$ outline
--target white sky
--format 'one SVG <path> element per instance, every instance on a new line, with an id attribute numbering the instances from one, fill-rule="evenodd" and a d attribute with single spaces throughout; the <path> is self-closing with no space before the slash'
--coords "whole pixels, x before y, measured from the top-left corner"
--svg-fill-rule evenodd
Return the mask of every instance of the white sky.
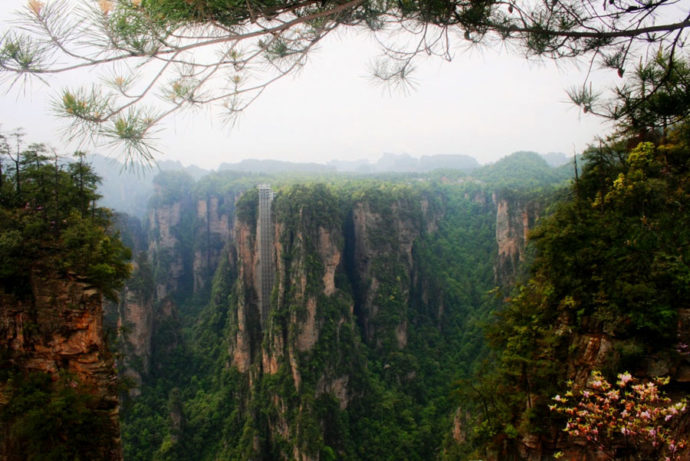
<path id="1" fill-rule="evenodd" d="M 350 160 L 367 158 L 373 161 L 385 152 L 406 153 L 416 156 L 439 154 L 464 154 L 473 156 L 481 163 L 492 162 L 516 150 L 533 150 L 539 152 L 579 152 L 608 128 L 596 118 L 584 115 L 568 101 L 565 90 L 584 81 L 584 69 L 567 62 L 529 61 L 521 56 L 496 49 L 457 51 L 451 63 L 432 58 L 417 64 L 416 90 L 406 93 L 386 90 L 372 80 L 368 66 L 378 54 L 377 46 L 363 34 L 345 31 L 326 39 L 301 72 L 272 85 L 241 117 L 238 125 L 229 128 L 205 111 L 179 114 L 168 120 L 159 134 L 158 146 L 164 154 L 161 158 L 212 168 L 223 162 L 235 162 L 248 158 L 325 162 L 332 159 Z M 66 123 L 50 114 L 50 96 L 60 90 L 60 80 L 55 79 L 47 86 L 36 81 L 24 89 L 0 93 L 0 124 L 3 131 L 23 126 L 32 141 L 47 142 L 61 150 L 65 144 L 58 134 Z M 24 5 L 26 0 L 0 0 L 0 26 L 4 32 L 12 24 L 10 12 Z M 604 79 L 615 82 L 611 72 L 595 76 L 595 83 Z"/>

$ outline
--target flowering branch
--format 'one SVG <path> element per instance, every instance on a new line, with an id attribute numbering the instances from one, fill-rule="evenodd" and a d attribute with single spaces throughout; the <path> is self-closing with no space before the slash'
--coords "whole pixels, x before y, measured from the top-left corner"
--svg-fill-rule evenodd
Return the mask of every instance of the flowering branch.
<path id="1" fill-rule="evenodd" d="M 557 395 L 552 399 L 556 402 L 548 407 L 553 411 L 567 416 L 568 420 L 564 430 L 570 437 L 605 454 L 612 459 L 661 459 L 670 461 L 680 459 L 680 454 L 688 445 L 687 441 L 674 435 L 674 424 L 687 410 L 685 400 L 674 403 L 660 391 L 660 387 L 668 384 L 670 378 L 657 378 L 645 383 L 639 382 L 628 373 L 619 374 L 615 386 L 609 383 L 599 371 L 594 370 L 584 390 L 577 391 L 572 382 L 568 382 L 568 390 L 564 396 Z"/>

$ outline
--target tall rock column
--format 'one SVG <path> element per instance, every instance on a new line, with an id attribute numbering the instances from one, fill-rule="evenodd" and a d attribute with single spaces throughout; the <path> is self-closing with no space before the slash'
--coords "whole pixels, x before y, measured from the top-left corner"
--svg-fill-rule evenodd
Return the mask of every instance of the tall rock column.
<path id="1" fill-rule="evenodd" d="M 497 197 L 495 193 L 493 199 L 496 206 L 496 240 L 498 248 L 498 256 L 495 268 L 495 281 L 502 286 L 507 287 L 514 283 L 518 276 L 519 268 L 524 261 L 528 240 L 529 231 L 533 228 L 543 208 L 538 198 L 525 197 L 521 198 L 510 196 Z"/>

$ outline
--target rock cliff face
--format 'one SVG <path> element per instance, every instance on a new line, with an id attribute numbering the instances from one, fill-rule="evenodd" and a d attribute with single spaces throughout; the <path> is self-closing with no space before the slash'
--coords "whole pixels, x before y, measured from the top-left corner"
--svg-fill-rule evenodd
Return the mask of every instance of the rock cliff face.
<path id="1" fill-rule="evenodd" d="M 238 270 L 236 307 L 231 313 L 230 357 L 237 370 L 245 375 L 252 389 L 248 398 L 257 405 L 271 408 L 263 426 L 258 428 L 253 443 L 254 455 L 262 457 L 275 452 L 281 440 L 292 448 L 288 451 L 279 451 L 280 457 L 304 460 L 319 459 L 303 434 L 310 421 L 317 424 L 313 414 L 313 398 L 328 394 L 337 399 L 340 408 L 347 408 L 348 402 L 347 351 L 353 349 L 352 299 L 336 287 L 336 272 L 342 271 L 343 238 L 338 219 L 321 223 L 306 204 L 295 197 L 279 196 L 276 201 L 272 231 L 274 235 L 273 259 L 276 270 L 274 293 L 266 322 L 262 325 L 259 304 L 259 257 L 255 215 L 250 214 L 249 220 L 238 219 L 234 227 L 234 244 Z M 267 395 L 261 389 L 271 380 L 280 382 L 299 395 L 298 402 L 283 392 L 272 391 Z M 316 363 L 315 356 L 326 348 L 333 350 L 328 363 Z M 329 208 L 320 212 L 338 214 L 337 210 Z M 262 442 L 258 431 L 270 437 Z M 295 424 L 295 417 L 308 423 Z"/>
<path id="2" fill-rule="evenodd" d="M 255 227 L 256 223 L 239 222 L 235 227 L 235 242 L 237 258 L 238 272 L 237 284 L 239 293 L 235 315 L 234 330 L 234 336 L 230 343 L 230 355 L 233 365 L 237 367 L 241 373 L 247 372 L 261 344 L 261 334 L 259 326 L 260 316 L 258 301 L 258 256 Z"/>
<path id="3" fill-rule="evenodd" d="M 193 200 L 187 196 L 171 202 L 163 202 L 151 208 L 148 217 L 148 230 L 149 236 L 148 255 L 153 265 L 156 281 L 156 299 L 161 300 L 170 294 L 190 291 L 197 293 L 203 290 L 211 278 L 217 265 L 220 252 L 231 235 L 236 195 L 232 193 L 222 196 L 210 195 Z"/>
<path id="4" fill-rule="evenodd" d="M 147 369 L 157 320 L 150 317 L 152 309 L 164 302 L 173 317 L 180 291 L 200 293 L 209 288 L 212 273 L 220 266 L 233 272 L 232 289 L 228 294 L 227 364 L 242 376 L 239 410 L 245 428 L 243 453 L 257 458 L 319 460 L 323 450 L 352 455 L 346 426 L 325 427 L 358 414 L 366 415 L 374 395 L 370 383 L 380 380 L 403 394 L 416 385 L 422 362 L 433 361 L 431 356 L 418 356 L 420 348 L 434 354 L 434 341 L 441 341 L 464 321 L 458 309 L 477 310 L 483 290 L 467 285 L 462 301 L 444 296 L 444 280 L 435 275 L 439 270 L 420 260 L 421 248 L 431 246 L 447 213 L 457 213 L 436 196 L 404 187 L 373 191 L 365 197 L 340 196 L 321 185 L 286 187 L 278 192 L 273 203 L 272 217 L 274 284 L 268 315 L 262 315 L 259 299 L 260 265 L 257 224 L 258 197 L 249 193 L 238 203 L 235 195 L 210 195 L 192 200 L 157 205 L 149 214 L 149 257 L 154 271 L 155 291 L 151 307 L 137 294 L 125 293 L 120 310 L 122 325 L 129 325 L 130 354 L 139 358 L 140 371 L 129 365 L 127 373 L 139 382 Z M 477 213 L 489 220 L 471 232 L 486 232 L 485 263 L 494 270 L 494 281 L 505 285 L 514 278 L 524 254 L 528 228 L 535 224 L 537 209 L 527 201 L 494 196 L 484 191 L 461 199 L 465 219 L 472 220 Z M 370 370 L 372 357 L 376 357 L 377 368 Z M 228 257 L 228 265 L 219 264 L 220 257 Z"/>
<path id="5" fill-rule="evenodd" d="M 156 278 L 155 295 L 156 299 L 164 299 L 169 293 L 177 291 L 180 287 L 181 279 L 184 274 L 184 253 L 180 247 L 180 242 L 176 231 L 180 221 L 183 207 L 181 202 L 174 203 L 153 208 L 149 214 L 148 223 L 150 236 L 149 241 L 148 253 L 154 262 L 154 266 L 161 272 Z"/>
<path id="6" fill-rule="evenodd" d="M 496 240 L 498 247 L 498 255 L 495 267 L 495 276 L 498 283 L 503 286 L 508 286 L 513 282 L 525 257 L 525 251 L 527 246 L 529 231 L 535 224 L 541 212 L 541 207 L 537 201 L 520 199 L 513 197 L 503 197 L 499 194 L 493 193 L 492 200 L 496 207 Z"/>
<path id="7" fill-rule="evenodd" d="M 106 327 L 116 333 L 117 366 L 120 376 L 126 378 L 126 382 L 130 385 L 129 392 L 131 396 L 139 396 L 143 377 L 149 373 L 152 357 L 152 346 L 154 327 L 156 286 L 154 284 L 153 274 L 147 251 L 150 245 L 147 241 L 147 234 L 137 218 L 126 216 L 117 221 L 118 232 L 131 248 L 133 256 L 131 276 L 119 293 L 117 302 L 107 300 L 104 305 L 104 320 Z M 164 238 L 168 241 L 173 239 L 167 227 Z M 158 290 L 166 290 L 159 285 Z"/>
<path id="8" fill-rule="evenodd" d="M 118 413 L 117 383 L 113 360 L 104 340 L 102 298 L 100 293 L 75 276 L 68 279 L 59 279 L 52 275 L 33 273 L 32 278 L 32 300 L 18 300 L 6 295 L 0 295 L 0 341 L 5 367 L 23 375 L 38 372 L 49 375 L 54 382 L 65 375 L 81 386 L 96 400 L 96 411 L 107 423 L 99 437 L 106 441 L 100 451 L 103 460 L 120 460 L 121 456 Z M 3 438 L 4 442 L 0 446 L 0 459 L 6 460 L 23 459 L 20 453 L 13 452 L 10 438 Z M 0 389 L 0 400 L 5 400 L 4 389 Z"/>
<path id="9" fill-rule="evenodd" d="M 340 411 L 348 410 L 365 392 L 360 376 L 364 373 L 365 352 L 361 342 L 382 353 L 382 357 L 404 350 L 408 343 L 408 326 L 413 322 L 408 311 L 414 286 L 415 270 L 414 245 L 427 230 L 435 227 L 440 214 L 433 215 L 425 201 L 419 198 L 393 200 L 389 206 L 373 205 L 366 201 L 355 201 L 345 213 L 336 197 L 323 187 L 297 188 L 277 193 L 273 213 L 275 287 L 266 324 L 261 325 L 258 301 L 258 282 L 259 264 L 255 215 L 249 213 L 249 220 L 238 218 L 234 228 L 233 244 L 237 258 L 236 307 L 231 309 L 231 333 L 229 351 L 232 365 L 245 375 L 251 391 L 247 399 L 267 408 L 263 436 L 255 435 L 253 449 L 257 457 L 273 456 L 303 460 L 319 459 L 318 446 L 304 434 L 326 423 L 315 409 L 315 400 L 331 399 Z M 281 382 L 280 390 L 266 391 L 266 382 Z M 328 440 L 330 446 L 336 447 L 344 441 Z M 292 447 L 289 451 L 281 451 L 284 446 Z M 296 398 L 285 393 L 288 388 Z M 414 374 L 406 370 L 407 379 Z"/>
<path id="10" fill-rule="evenodd" d="M 368 342 L 376 341 L 379 345 L 384 339 L 379 314 L 382 302 L 381 296 L 396 296 L 394 295 L 381 293 L 381 277 L 395 277 L 397 282 L 395 287 L 398 306 L 406 306 L 409 301 L 411 276 L 413 272 L 413 262 L 412 250 L 414 242 L 419 238 L 424 229 L 422 222 L 415 218 L 421 218 L 421 204 L 396 203 L 383 214 L 379 211 L 372 211 L 370 204 L 365 202 L 356 204 L 352 212 L 353 228 L 355 275 L 360 283 L 357 298 L 357 310 L 364 328 L 364 335 Z M 402 350 L 407 341 L 407 323 L 404 312 L 389 333 L 394 332 L 396 345 Z M 400 216 L 410 212 L 410 208 L 416 212 L 416 216 Z M 380 264 L 383 256 L 387 260 L 385 265 Z"/>
<path id="11" fill-rule="evenodd" d="M 119 366 L 121 375 L 134 380 L 134 386 L 130 390 L 130 395 L 139 396 L 143 376 L 149 372 L 151 359 L 154 310 L 152 296 L 146 296 L 130 287 L 125 287 L 120 296 L 120 302 L 115 306 L 117 317 L 117 328 L 120 333 L 121 349 L 123 353 L 123 361 Z"/>
<path id="12" fill-rule="evenodd" d="M 124 359 L 120 366 L 122 375 L 132 379 L 134 386 L 130 391 L 131 396 L 139 396 L 142 377 L 149 373 L 153 339 L 162 323 L 175 316 L 178 309 L 177 302 L 206 289 L 219 262 L 221 251 L 231 235 L 234 211 L 235 193 L 224 196 L 208 195 L 193 201 L 187 196 L 172 201 L 164 200 L 167 192 L 159 188 L 156 193 L 159 199 L 150 209 L 143 231 L 125 227 L 120 231 L 124 234 L 142 232 L 147 235 L 143 248 L 137 248 L 138 239 L 134 235 L 129 239 L 135 243 L 134 253 L 140 252 L 133 276 L 120 295 L 119 305 L 108 305 L 107 310 L 121 334 L 121 349 Z"/>
<path id="13" fill-rule="evenodd" d="M 194 250 L 193 265 L 192 269 L 193 275 L 193 289 L 195 293 L 203 289 L 218 263 L 219 251 L 231 235 L 234 210 L 234 203 L 235 197 L 233 195 L 226 197 L 211 196 L 197 200 L 196 213 L 196 235 L 195 240 L 197 244 Z M 221 211 L 221 207 L 226 208 Z"/>

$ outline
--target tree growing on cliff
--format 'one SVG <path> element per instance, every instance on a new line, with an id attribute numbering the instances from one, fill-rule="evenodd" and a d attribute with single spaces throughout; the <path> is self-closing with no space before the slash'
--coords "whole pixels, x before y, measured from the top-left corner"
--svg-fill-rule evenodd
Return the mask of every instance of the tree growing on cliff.
<path id="1" fill-rule="evenodd" d="M 309 52 L 329 33 L 344 26 L 370 29 L 381 44 L 384 58 L 374 71 L 376 76 L 388 82 L 404 82 L 414 68 L 414 59 L 420 55 L 434 55 L 451 60 L 458 35 L 471 44 L 492 44 L 500 40 L 518 46 L 525 54 L 557 58 L 587 57 L 624 75 L 626 68 L 651 47 L 661 47 L 671 58 L 686 39 L 690 15 L 671 0 L 551 0 L 547 1 L 509 0 L 259 0 L 244 2 L 232 0 L 55 0 L 49 1 L 29 0 L 18 32 L 7 32 L 0 41 L 0 68 L 5 77 L 15 82 L 33 75 L 44 79 L 52 74 L 90 69 L 105 70 L 105 83 L 86 88 L 64 91 L 55 102 L 56 111 L 70 120 L 73 137 L 86 133 L 124 146 L 127 151 L 151 159 L 149 140 L 155 124 L 178 109 L 216 103 L 231 118 L 259 96 L 269 84 L 303 66 Z M 578 100 L 586 109 L 593 92 L 582 91 Z M 164 106 L 150 104 L 157 97 L 166 101 Z"/>

